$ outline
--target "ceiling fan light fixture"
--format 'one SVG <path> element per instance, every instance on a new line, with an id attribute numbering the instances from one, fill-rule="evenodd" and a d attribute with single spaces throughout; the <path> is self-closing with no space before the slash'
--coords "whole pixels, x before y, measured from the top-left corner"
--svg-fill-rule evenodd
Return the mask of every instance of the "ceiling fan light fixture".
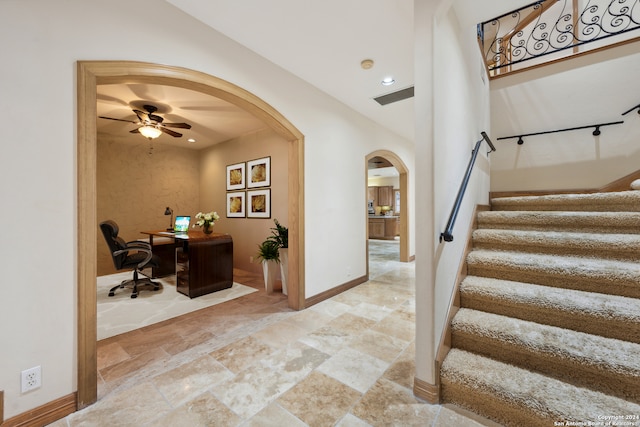
<path id="1" fill-rule="evenodd" d="M 162 133 L 162 131 L 158 128 L 153 126 L 147 125 L 139 128 L 138 130 L 140 134 L 149 139 L 154 139 L 159 137 Z"/>

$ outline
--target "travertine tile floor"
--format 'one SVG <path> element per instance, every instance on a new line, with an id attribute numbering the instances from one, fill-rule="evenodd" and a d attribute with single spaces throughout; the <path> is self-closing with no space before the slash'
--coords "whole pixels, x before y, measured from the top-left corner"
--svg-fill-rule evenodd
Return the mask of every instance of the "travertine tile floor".
<path id="1" fill-rule="evenodd" d="M 225 303 L 98 342 L 99 400 L 95 404 L 54 423 L 53 426 L 306 426 L 409 426 L 475 426 L 484 425 L 452 408 L 427 404 L 412 394 L 414 363 L 414 265 L 397 262 L 397 242 L 370 241 L 370 281 L 300 312 L 289 310 L 282 293 L 266 294 L 260 276 L 236 270 L 234 281 L 256 287 L 261 291 Z"/>

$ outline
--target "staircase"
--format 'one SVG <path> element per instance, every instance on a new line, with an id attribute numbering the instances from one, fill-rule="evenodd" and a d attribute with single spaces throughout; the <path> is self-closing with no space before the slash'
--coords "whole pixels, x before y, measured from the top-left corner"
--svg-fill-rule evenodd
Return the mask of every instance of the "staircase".
<path id="1" fill-rule="evenodd" d="M 460 285 L 460 307 L 451 323 L 451 348 L 441 367 L 441 401 L 465 408 L 506 426 L 592 425 L 613 420 L 630 424 L 609 424 L 640 426 L 640 263 L 640 190 L 613 193 L 577 194 L 500 198 L 492 200 L 492 211 L 478 213 L 478 229 L 473 232 L 473 248 L 467 258 L 467 276 Z"/>

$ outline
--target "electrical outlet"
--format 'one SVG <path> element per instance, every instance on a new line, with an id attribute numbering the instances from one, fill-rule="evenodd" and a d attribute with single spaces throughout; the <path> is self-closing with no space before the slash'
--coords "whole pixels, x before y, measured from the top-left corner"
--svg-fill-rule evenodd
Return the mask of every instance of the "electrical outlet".
<path id="1" fill-rule="evenodd" d="M 21 376 L 21 392 L 24 393 L 41 387 L 41 366 L 37 366 L 32 368 L 22 371 Z"/>
<path id="2" fill-rule="evenodd" d="M 254 258 L 255 257 L 251 256 L 248 258 L 250 259 L 250 263 L 253 263 L 254 262 Z"/>

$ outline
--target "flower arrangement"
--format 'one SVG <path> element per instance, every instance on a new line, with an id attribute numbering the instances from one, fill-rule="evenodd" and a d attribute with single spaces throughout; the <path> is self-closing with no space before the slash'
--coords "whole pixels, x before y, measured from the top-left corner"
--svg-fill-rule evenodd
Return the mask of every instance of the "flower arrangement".
<path id="1" fill-rule="evenodd" d="M 197 221 L 195 225 L 203 227 L 203 231 L 206 233 L 211 233 L 211 228 L 214 224 L 220 218 L 216 211 L 211 211 L 213 212 L 205 213 L 199 212 L 196 216 Z"/>

